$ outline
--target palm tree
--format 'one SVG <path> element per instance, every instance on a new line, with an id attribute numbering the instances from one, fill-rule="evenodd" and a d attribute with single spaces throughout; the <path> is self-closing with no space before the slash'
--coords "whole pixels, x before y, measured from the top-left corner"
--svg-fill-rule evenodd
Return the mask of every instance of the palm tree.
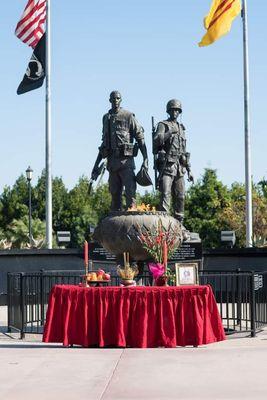
<path id="1" fill-rule="evenodd" d="M 7 235 L 8 239 L 12 242 L 12 248 L 30 248 L 29 241 L 29 236 L 28 219 L 26 215 L 19 220 L 13 220 L 7 228 Z M 38 219 L 32 219 L 32 240 L 34 248 L 39 248 L 43 246 L 45 241 L 45 222 Z"/>

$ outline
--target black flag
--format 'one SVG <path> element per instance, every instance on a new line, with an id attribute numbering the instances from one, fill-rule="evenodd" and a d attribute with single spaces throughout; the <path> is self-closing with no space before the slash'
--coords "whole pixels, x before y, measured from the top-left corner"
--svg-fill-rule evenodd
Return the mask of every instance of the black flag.
<path id="1" fill-rule="evenodd" d="M 19 86 L 17 90 L 17 94 L 19 95 L 38 88 L 42 86 L 45 76 L 45 44 L 46 42 L 45 37 L 45 33 L 36 46 L 34 50 L 27 69 L 22 81 Z"/>

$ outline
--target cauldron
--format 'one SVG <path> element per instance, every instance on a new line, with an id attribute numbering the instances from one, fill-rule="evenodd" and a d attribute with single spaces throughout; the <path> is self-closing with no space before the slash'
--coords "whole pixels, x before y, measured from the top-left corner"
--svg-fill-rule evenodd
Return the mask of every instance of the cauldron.
<path id="1" fill-rule="evenodd" d="M 151 258 L 143 247 L 139 238 L 140 230 L 146 229 L 148 231 L 157 229 L 160 220 L 164 231 L 170 227 L 177 232 L 176 246 L 179 247 L 183 240 L 185 229 L 179 221 L 164 212 L 159 211 L 153 212 L 127 211 L 123 212 L 113 212 L 111 213 L 99 223 L 94 232 L 94 239 L 98 242 L 108 251 L 119 257 L 124 252 L 129 252 L 131 258 L 137 261 L 144 261 Z"/>

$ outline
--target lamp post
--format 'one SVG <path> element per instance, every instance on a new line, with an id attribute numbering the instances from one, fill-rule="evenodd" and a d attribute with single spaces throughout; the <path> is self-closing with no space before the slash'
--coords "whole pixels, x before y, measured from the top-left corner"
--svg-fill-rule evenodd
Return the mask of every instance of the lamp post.
<path id="1" fill-rule="evenodd" d="M 30 248 L 32 248 L 32 217 L 31 200 L 31 183 L 33 172 L 33 171 L 30 166 L 29 166 L 26 171 L 26 175 L 28 183 L 29 199 L 29 232 Z"/>

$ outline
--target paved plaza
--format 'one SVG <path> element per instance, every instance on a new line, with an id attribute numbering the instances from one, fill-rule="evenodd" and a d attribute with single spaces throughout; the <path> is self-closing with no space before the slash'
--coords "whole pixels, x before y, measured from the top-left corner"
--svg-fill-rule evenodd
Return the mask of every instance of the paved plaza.
<path id="1" fill-rule="evenodd" d="M 21 400 L 26 399 L 50 400 L 55 399 L 74 400 L 143 399 L 163 400 L 172 399 L 219 399 L 266 399 L 267 393 L 267 329 L 260 333 L 256 338 L 231 336 L 224 342 L 202 346 L 198 348 L 154 349 L 86 349 L 78 347 L 64 348 L 59 344 L 41 344 L 41 335 L 27 335 L 24 341 L 19 340 L 17 334 L 6 334 L 6 308 L 1 306 L 0 317 L 1 324 L 0 343 L 0 363 L 1 367 L 0 382 L 0 399 L 12 400 L 17 399 Z"/>

